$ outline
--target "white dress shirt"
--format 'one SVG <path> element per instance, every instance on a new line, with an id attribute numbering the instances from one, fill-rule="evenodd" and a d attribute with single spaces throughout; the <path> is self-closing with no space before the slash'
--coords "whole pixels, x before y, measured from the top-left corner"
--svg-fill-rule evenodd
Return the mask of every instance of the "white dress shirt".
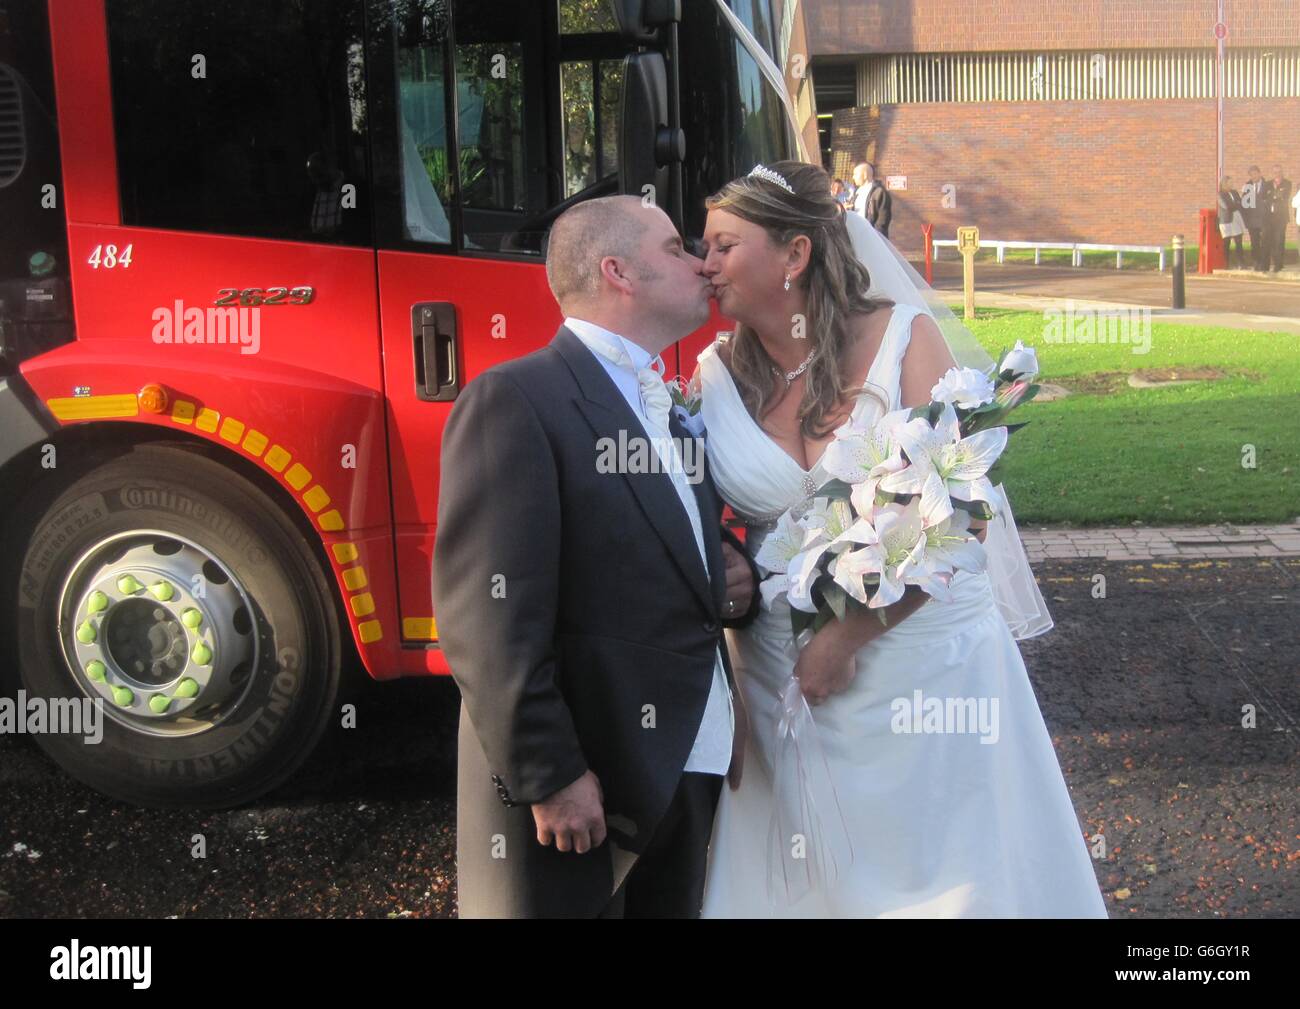
<path id="1" fill-rule="evenodd" d="M 867 199 L 874 187 L 874 182 L 868 181 L 858 188 L 855 193 L 853 204 L 853 211 L 866 219 L 867 213 Z"/>
<path id="2" fill-rule="evenodd" d="M 734 713 L 719 647 L 715 652 L 713 679 L 703 718 L 692 749 L 683 770 L 704 773 L 725 774 L 730 766 L 734 727 Z M 642 425 L 653 446 L 676 452 L 676 442 L 664 440 L 669 432 L 650 434 L 636 373 L 620 366 L 594 350 L 593 356 L 609 376 Z M 636 369 L 649 367 L 653 357 L 644 348 L 602 327 L 584 320 L 568 317 L 563 322 L 588 349 L 595 342 L 625 349 Z M 698 503 L 678 457 L 676 461 L 665 460 L 665 467 L 690 521 L 701 561 L 707 578 L 707 562 Z"/>

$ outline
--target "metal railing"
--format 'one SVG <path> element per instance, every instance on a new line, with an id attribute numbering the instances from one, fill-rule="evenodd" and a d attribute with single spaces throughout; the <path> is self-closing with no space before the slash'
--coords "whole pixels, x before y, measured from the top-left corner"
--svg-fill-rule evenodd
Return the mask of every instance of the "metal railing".
<path id="1" fill-rule="evenodd" d="M 1034 249 L 1034 265 L 1040 265 L 1042 250 L 1063 250 L 1072 252 L 1071 265 L 1076 268 L 1082 265 L 1082 253 L 1090 251 L 1114 252 L 1116 259 L 1116 269 L 1122 269 L 1124 253 L 1144 253 L 1158 255 L 1159 272 L 1163 273 L 1165 268 L 1165 250 L 1163 246 L 1132 245 L 1084 243 L 1038 242 L 993 240 L 980 237 L 980 249 L 991 248 L 996 249 L 996 262 L 1003 263 L 1006 249 Z M 934 261 L 939 261 L 939 247 L 957 248 L 957 240 L 934 240 L 932 244 Z"/>

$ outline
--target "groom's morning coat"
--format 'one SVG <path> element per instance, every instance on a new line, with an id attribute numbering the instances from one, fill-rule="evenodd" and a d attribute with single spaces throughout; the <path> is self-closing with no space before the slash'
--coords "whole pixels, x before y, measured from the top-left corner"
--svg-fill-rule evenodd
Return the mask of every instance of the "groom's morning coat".
<path id="1" fill-rule="evenodd" d="M 641 423 L 596 359 L 571 331 L 562 327 L 547 348 L 484 371 L 462 390 L 443 435 L 433 594 L 439 639 L 463 698 L 459 737 L 457 862 L 460 916 L 592 916 L 603 908 L 649 839 L 673 795 L 702 720 L 719 642 L 729 680 L 732 672 L 720 625 L 726 580 L 720 544 L 721 502 L 708 475 L 692 486 L 700 510 L 711 579 L 703 571 L 689 520 L 666 472 L 602 472 L 598 465 L 602 437 L 617 445 L 644 434 Z M 530 806 L 580 777 L 589 768 L 601 783 L 609 835 L 605 845 L 582 855 L 539 845 Z M 688 437 L 674 417 L 672 435 Z"/>

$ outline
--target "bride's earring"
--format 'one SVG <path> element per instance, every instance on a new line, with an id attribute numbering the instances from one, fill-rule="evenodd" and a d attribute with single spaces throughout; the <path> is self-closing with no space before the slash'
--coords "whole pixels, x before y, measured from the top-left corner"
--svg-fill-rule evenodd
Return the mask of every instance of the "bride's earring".
<path id="1" fill-rule="evenodd" d="M 785 275 L 784 286 L 784 290 L 788 291 L 790 288 L 790 276 L 788 273 Z"/>

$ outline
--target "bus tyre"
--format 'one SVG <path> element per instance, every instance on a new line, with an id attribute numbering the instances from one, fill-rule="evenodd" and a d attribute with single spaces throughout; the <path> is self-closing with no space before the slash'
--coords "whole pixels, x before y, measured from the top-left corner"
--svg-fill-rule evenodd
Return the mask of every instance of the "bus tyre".
<path id="1" fill-rule="evenodd" d="M 248 802 L 286 780 L 309 755 L 329 720 L 338 696 L 342 649 L 331 587 L 303 534 L 276 501 L 226 467 L 196 452 L 175 446 L 143 445 L 86 472 L 37 505 L 15 592 L 21 683 L 29 704 L 44 703 L 49 713 L 64 712 L 33 738 L 68 773 L 98 791 L 133 804 L 152 807 L 226 807 Z"/>

